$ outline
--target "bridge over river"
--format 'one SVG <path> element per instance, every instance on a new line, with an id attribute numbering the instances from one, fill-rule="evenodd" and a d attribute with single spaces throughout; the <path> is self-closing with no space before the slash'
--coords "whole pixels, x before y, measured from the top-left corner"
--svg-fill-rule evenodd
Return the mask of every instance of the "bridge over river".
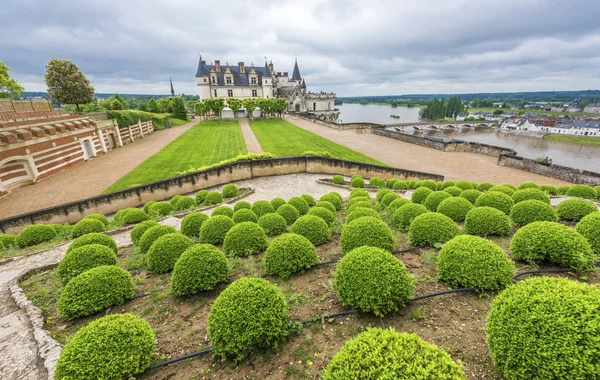
<path id="1" fill-rule="evenodd" d="M 381 124 L 386 128 L 393 128 L 399 131 L 409 128 L 416 130 L 433 129 L 433 130 L 448 129 L 477 128 L 489 128 L 498 126 L 498 122 L 494 121 L 457 121 L 453 122 L 419 122 L 403 123 L 385 124 Z"/>

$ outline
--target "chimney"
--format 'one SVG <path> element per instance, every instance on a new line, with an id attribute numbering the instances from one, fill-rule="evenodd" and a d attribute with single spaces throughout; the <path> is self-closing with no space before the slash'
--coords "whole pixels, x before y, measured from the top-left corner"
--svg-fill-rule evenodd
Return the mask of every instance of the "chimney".
<path id="1" fill-rule="evenodd" d="M 270 71 L 273 73 L 274 72 L 273 65 L 272 61 L 271 61 L 268 66 Z"/>
<path id="2" fill-rule="evenodd" d="M 221 72 L 221 69 L 220 60 L 215 60 L 216 72 L 219 73 Z"/>
<path id="3" fill-rule="evenodd" d="M 238 64 L 240 73 L 243 74 L 245 74 L 245 69 L 244 62 L 239 62 Z"/>
<path id="4" fill-rule="evenodd" d="M 203 60 L 202 63 L 204 66 L 206 63 L 206 61 Z"/>

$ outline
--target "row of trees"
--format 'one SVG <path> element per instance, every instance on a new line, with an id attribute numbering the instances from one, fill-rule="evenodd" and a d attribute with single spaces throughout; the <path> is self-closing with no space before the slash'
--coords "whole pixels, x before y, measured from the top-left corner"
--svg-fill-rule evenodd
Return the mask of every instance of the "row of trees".
<path id="1" fill-rule="evenodd" d="M 188 102 L 188 106 L 192 106 L 198 116 L 199 115 L 205 118 L 210 114 L 217 116 L 220 119 L 225 106 L 229 107 L 234 113 L 243 108 L 248 112 L 250 118 L 252 118 L 252 112 L 258 108 L 261 110 L 262 114 L 268 117 L 274 114 L 280 117 L 286 109 L 288 104 L 285 99 L 277 98 L 250 98 L 244 99 L 230 98 L 226 99 L 220 98 L 212 98 L 194 102 Z"/>
<path id="2" fill-rule="evenodd" d="M 449 99 L 447 103 L 444 98 L 439 99 L 435 98 L 424 108 L 420 111 L 421 117 L 429 119 L 441 119 L 449 117 L 452 118 L 456 118 L 458 115 L 466 112 L 466 108 L 460 97 L 453 96 Z"/>

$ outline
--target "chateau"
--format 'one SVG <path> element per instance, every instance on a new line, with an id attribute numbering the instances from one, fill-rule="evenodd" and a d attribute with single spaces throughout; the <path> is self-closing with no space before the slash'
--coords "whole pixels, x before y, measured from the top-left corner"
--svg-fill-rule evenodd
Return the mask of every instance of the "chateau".
<path id="1" fill-rule="evenodd" d="M 199 88 L 200 99 L 215 98 L 236 98 L 240 99 L 249 98 L 285 98 L 288 102 L 288 112 L 308 113 L 324 120 L 336 120 L 339 112 L 334 109 L 335 99 L 335 93 L 315 93 L 307 92 L 306 84 L 300 73 L 296 59 L 291 78 L 290 79 L 287 72 L 275 72 L 272 61 L 267 64 L 266 60 L 264 67 L 255 67 L 253 63 L 247 67 L 243 61 L 232 67 L 228 63 L 222 66 L 220 60 L 215 60 L 214 64 L 208 64 L 200 57 L 196 74 L 196 81 Z"/>

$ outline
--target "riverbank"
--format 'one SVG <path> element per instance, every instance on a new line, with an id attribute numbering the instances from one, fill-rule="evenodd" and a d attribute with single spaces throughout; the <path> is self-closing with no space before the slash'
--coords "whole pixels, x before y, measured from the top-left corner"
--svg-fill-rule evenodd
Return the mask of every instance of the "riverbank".
<path id="1" fill-rule="evenodd" d="M 593 137 L 579 136 L 569 135 L 549 134 L 543 135 L 543 139 L 547 140 L 556 141 L 567 142 L 580 145 L 595 146 L 600 146 L 600 137 Z"/>

